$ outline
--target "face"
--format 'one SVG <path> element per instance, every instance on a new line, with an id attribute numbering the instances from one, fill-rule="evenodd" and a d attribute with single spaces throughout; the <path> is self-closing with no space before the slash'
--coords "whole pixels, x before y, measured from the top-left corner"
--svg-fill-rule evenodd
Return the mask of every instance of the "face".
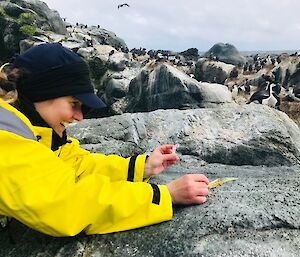
<path id="1" fill-rule="evenodd" d="M 40 102 L 33 103 L 37 111 L 46 122 L 56 133 L 62 137 L 63 131 L 67 128 L 65 127 L 75 120 L 79 121 L 83 119 L 82 109 L 81 111 L 82 103 L 78 100 L 70 95 L 65 97 L 61 97 Z"/>

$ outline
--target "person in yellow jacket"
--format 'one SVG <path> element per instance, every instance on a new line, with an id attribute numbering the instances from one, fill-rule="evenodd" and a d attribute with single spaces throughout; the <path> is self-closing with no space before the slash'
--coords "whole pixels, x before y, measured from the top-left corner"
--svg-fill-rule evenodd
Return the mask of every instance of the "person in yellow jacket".
<path id="1" fill-rule="evenodd" d="M 73 52 L 57 43 L 36 45 L 16 57 L 11 67 L 1 71 L 0 84 L 0 215 L 12 217 L 33 229 L 52 236 L 73 236 L 83 231 L 87 234 L 102 234 L 127 230 L 154 224 L 172 219 L 172 204 L 200 204 L 205 202 L 208 191 L 208 180 L 203 174 L 192 174 L 183 176 L 165 185 L 157 185 L 145 182 L 146 178 L 159 174 L 167 167 L 175 163 L 179 157 L 172 150 L 175 145 L 163 145 L 156 148 L 149 156 L 141 155 L 125 158 L 115 155 L 105 155 L 81 149 L 78 140 L 66 136 L 66 126 L 75 120 L 79 121 L 83 119 L 82 108 L 101 108 L 106 106 L 97 96 L 91 83 L 87 64 Z M 14 96 L 18 93 L 17 102 Z"/>

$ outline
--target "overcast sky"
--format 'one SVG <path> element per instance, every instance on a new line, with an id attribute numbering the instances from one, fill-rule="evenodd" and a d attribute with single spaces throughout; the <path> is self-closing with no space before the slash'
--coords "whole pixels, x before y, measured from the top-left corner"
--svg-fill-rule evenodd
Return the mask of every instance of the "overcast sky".
<path id="1" fill-rule="evenodd" d="M 177 51 L 182 51 L 195 46 L 200 51 L 206 51 L 216 43 L 220 42 L 233 44 L 239 51 L 264 50 L 300 50 L 300 0 L 283 0 L 279 1 L 271 0 L 168 0 L 51 0 L 44 0 L 49 7 L 58 11 L 61 17 L 65 17 L 67 21 L 75 24 L 77 22 L 90 25 L 98 25 L 115 33 L 124 40 L 130 49 L 134 47 L 144 47 L 148 49 L 161 49 Z M 128 3 L 130 7 L 125 6 L 118 9 L 117 5 L 123 3 Z"/>

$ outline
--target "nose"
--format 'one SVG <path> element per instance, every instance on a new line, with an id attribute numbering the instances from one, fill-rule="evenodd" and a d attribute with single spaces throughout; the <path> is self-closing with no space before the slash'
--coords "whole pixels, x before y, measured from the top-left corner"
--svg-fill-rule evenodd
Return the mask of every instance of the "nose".
<path id="1" fill-rule="evenodd" d="M 81 108 L 78 108 L 74 110 L 73 117 L 75 120 L 80 121 L 83 119 L 83 114 Z"/>

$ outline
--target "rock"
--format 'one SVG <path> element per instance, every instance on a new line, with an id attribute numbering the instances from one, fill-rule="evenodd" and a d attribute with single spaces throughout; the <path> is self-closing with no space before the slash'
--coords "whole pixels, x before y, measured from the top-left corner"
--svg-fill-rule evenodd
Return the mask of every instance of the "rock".
<path id="1" fill-rule="evenodd" d="M 107 105 L 111 105 L 119 99 L 124 98 L 127 92 L 127 91 L 125 88 L 125 87 L 120 80 L 117 80 L 112 78 L 112 79 L 109 80 L 105 88 L 105 93 L 103 97 L 104 100 Z"/>
<path id="2" fill-rule="evenodd" d="M 129 104 L 126 110 L 130 112 L 147 111 L 151 111 L 159 109 L 175 109 L 194 108 L 205 107 L 210 100 L 213 104 L 220 103 L 232 102 L 231 95 L 227 88 L 221 85 L 216 85 L 210 86 L 206 83 L 200 83 L 186 74 L 171 66 L 166 64 L 161 64 L 152 70 L 144 69 L 141 72 L 136 78 L 132 80 L 129 86 L 128 99 Z M 219 89 L 209 92 L 212 87 L 217 87 Z M 205 97 L 209 95 L 209 99 Z"/>
<path id="3" fill-rule="evenodd" d="M 212 58 L 217 58 L 218 60 L 226 63 L 235 65 L 244 64 L 246 63 L 246 58 L 238 52 L 238 51 L 233 45 L 226 43 L 227 44 L 221 43 L 217 43 L 202 56 L 208 58 L 214 57 Z"/>
<path id="4" fill-rule="evenodd" d="M 123 71 L 129 63 L 129 58 L 128 60 L 127 55 L 121 52 L 117 52 L 117 51 L 114 53 L 109 57 L 108 68 L 113 71 Z"/>
<path id="5" fill-rule="evenodd" d="M 184 256 L 191 257 L 195 256 L 212 257 L 253 256 L 270 256 L 293 257 L 299 256 L 300 220 L 300 196 L 299 191 L 300 171 L 299 166 L 287 167 L 263 167 L 245 166 L 241 167 L 212 164 L 201 168 L 197 159 L 192 159 L 188 162 L 180 162 L 150 181 L 154 183 L 165 183 L 184 174 L 199 172 L 206 174 L 210 180 L 220 177 L 235 177 L 239 179 L 211 190 L 206 203 L 187 207 L 181 206 L 174 206 L 174 216 L 172 221 L 124 232 L 101 235 L 88 236 L 80 235 L 68 238 L 55 238 L 44 235 L 27 228 L 14 221 L 11 230 L 16 240 L 16 244 L 10 244 L 6 231 L 0 231 L 0 255 L 7 257 L 38 257 L 42 256 L 53 257 L 81 256 L 92 257 L 170 256 L 179 257 Z"/>
<path id="6" fill-rule="evenodd" d="M 190 48 L 184 51 L 179 53 L 179 54 L 184 56 L 185 58 L 197 60 L 199 57 L 198 49 L 196 48 Z"/>
<path id="7" fill-rule="evenodd" d="M 2 1 L 1 6 L 7 15 L 16 18 L 18 18 L 20 14 L 26 12 L 26 10 L 20 6 L 14 3 L 6 1 Z"/>
<path id="8" fill-rule="evenodd" d="M 202 57 L 195 65 L 195 79 L 199 81 L 209 82 L 213 83 L 224 84 L 225 80 L 230 77 L 230 74 L 235 67 L 234 65 L 228 64 L 221 62 L 213 61 L 203 58 Z"/>
<path id="9" fill-rule="evenodd" d="M 187 110 L 159 110 L 147 113 L 124 114 L 107 118 L 99 119 L 85 120 L 68 128 L 71 135 L 78 139 L 85 148 L 107 154 L 115 153 L 125 156 L 130 156 L 137 153 L 149 152 L 159 145 L 168 143 L 179 144 L 178 152 L 181 158 L 193 156 L 204 162 L 211 163 L 218 163 L 230 165 L 264 165 L 269 166 L 292 165 L 300 164 L 300 131 L 296 124 L 284 113 L 263 105 L 252 104 L 248 105 L 240 105 L 232 104 L 220 106 L 216 108 L 210 108 Z"/>
<path id="10" fill-rule="evenodd" d="M 103 45 L 109 45 L 113 47 L 118 50 L 120 50 L 124 52 L 128 52 L 129 51 L 127 46 L 123 39 L 120 38 L 116 36 L 116 34 L 112 32 L 101 28 L 93 27 L 92 27 L 89 33 L 96 40 L 98 44 Z"/>
<path id="11" fill-rule="evenodd" d="M 91 75 L 94 79 L 98 80 L 102 78 L 102 77 L 108 69 L 106 64 L 107 62 L 103 56 L 96 56 L 89 59 L 88 62 L 90 69 Z"/>
<path id="12" fill-rule="evenodd" d="M 33 46 L 43 43 L 45 42 L 37 42 L 36 40 L 28 39 L 23 39 L 25 40 L 21 40 L 19 44 L 20 49 L 20 53 L 24 53 L 27 50 Z"/>
<path id="13" fill-rule="evenodd" d="M 110 53 L 113 53 L 117 51 L 115 48 L 109 45 L 102 45 L 98 44 L 93 47 L 96 49 L 96 50 L 98 54 L 99 55 L 103 56 L 105 59 L 105 61 L 108 61 Z"/>
<path id="14" fill-rule="evenodd" d="M 7 19 L 5 16 L 0 15 L 0 52 L 1 60 L 8 60 L 14 53 L 18 52 L 19 42 L 22 38 L 22 36 L 19 30 L 19 26 L 17 22 L 16 21 Z M 0 8 L 2 3 L 0 1 Z"/>
<path id="15" fill-rule="evenodd" d="M 61 44 L 65 47 L 70 49 L 75 52 L 76 52 L 81 48 L 85 47 L 84 43 L 83 42 L 67 41 L 62 41 Z"/>
<path id="16" fill-rule="evenodd" d="M 51 33 L 47 33 L 47 37 L 48 37 L 50 42 L 57 43 L 62 43 L 66 42 L 66 37 L 67 39 L 66 35 L 58 34 L 50 32 Z M 79 41 L 78 42 L 79 44 Z"/>
<path id="17" fill-rule="evenodd" d="M 78 56 L 79 55 L 86 60 L 87 60 L 93 57 L 94 55 L 95 57 L 96 52 L 94 48 L 92 47 L 82 47 L 84 48 L 79 48 L 77 52 Z"/>
<path id="18" fill-rule="evenodd" d="M 23 53 L 31 47 L 35 45 L 36 41 L 29 39 L 25 39 L 21 40 L 19 44 L 20 48 L 20 53 Z"/>
<path id="19" fill-rule="evenodd" d="M 46 30 L 51 30 L 56 33 L 65 34 L 66 30 L 65 26 L 63 22 L 56 11 L 50 10 L 44 2 L 36 0 L 16 0 L 12 2 L 7 0 L 3 1 L 0 1 L 0 6 L 3 10 L 0 16 L 0 55 L 2 60 L 8 59 L 15 54 L 19 52 L 19 42 L 30 37 L 31 33 L 38 34 Z M 22 14 L 26 14 L 27 19 L 22 16 Z M 23 30 L 24 26 L 27 26 L 27 29 Z"/>
<path id="20" fill-rule="evenodd" d="M 25 0 L 27 1 L 21 0 L 15 0 L 14 2 L 22 7 L 27 8 L 32 10 L 40 16 L 44 18 L 44 22 L 43 26 L 44 26 L 48 27 L 48 29 L 58 34 L 66 34 L 67 31 L 64 23 L 59 14 L 56 10 L 52 10 L 48 7 L 46 3 L 38 0 Z M 46 25 L 47 22 L 47 26 Z"/>

